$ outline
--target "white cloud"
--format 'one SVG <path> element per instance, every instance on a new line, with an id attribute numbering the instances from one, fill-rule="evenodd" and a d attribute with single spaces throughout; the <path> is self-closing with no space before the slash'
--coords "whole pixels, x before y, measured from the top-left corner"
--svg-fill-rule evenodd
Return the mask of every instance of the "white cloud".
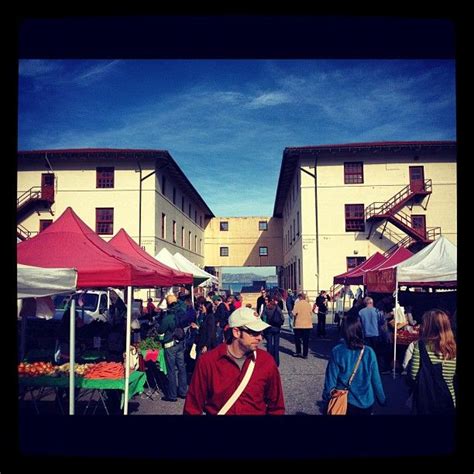
<path id="1" fill-rule="evenodd" d="M 293 100 L 287 93 L 283 92 L 269 92 L 260 95 L 251 100 L 246 106 L 247 108 L 252 109 L 257 109 L 279 105 L 293 102 Z"/>

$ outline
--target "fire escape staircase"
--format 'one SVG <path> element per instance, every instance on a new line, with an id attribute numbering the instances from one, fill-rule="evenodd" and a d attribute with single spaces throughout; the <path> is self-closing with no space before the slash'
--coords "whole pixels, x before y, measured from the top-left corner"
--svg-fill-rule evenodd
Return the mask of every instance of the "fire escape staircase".
<path id="1" fill-rule="evenodd" d="M 441 234 L 441 228 L 437 227 L 427 228 L 425 232 L 421 229 L 416 229 L 413 225 L 411 216 L 400 210 L 412 201 L 416 200 L 420 200 L 432 193 L 432 183 L 431 179 L 427 179 L 419 189 L 413 189 L 409 184 L 404 188 L 385 202 L 375 202 L 369 205 L 365 211 L 365 219 L 371 226 L 367 239 L 371 236 L 373 229 L 385 220 L 385 226 L 381 234 L 380 239 L 383 235 L 388 221 L 408 235 L 394 244 L 386 253 L 390 254 L 398 247 L 403 246 L 417 251 L 433 241 L 438 236 Z"/>
<path id="2" fill-rule="evenodd" d="M 31 213 L 40 209 L 49 209 L 50 213 L 54 216 L 51 206 L 54 202 L 54 192 L 50 193 L 44 193 L 41 186 L 35 186 L 26 191 L 17 198 L 17 235 L 21 240 L 25 240 L 31 237 L 32 233 L 30 231 L 20 224 Z"/>

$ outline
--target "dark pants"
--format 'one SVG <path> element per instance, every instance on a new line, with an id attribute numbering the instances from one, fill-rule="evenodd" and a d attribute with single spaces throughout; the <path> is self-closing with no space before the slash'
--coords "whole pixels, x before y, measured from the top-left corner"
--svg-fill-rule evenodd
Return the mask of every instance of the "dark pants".
<path id="1" fill-rule="evenodd" d="M 275 327 L 270 327 L 265 331 L 265 335 L 267 343 L 267 351 L 271 354 L 275 361 L 278 367 L 279 365 L 279 347 L 280 333 L 280 329 Z"/>
<path id="2" fill-rule="evenodd" d="M 176 399 L 178 395 L 183 397 L 186 396 L 187 390 L 187 382 L 186 367 L 184 357 L 184 341 L 182 341 L 169 348 L 165 349 L 165 359 L 168 373 L 167 374 L 167 398 Z M 178 383 L 177 385 L 176 372 L 178 377 Z"/>
<path id="3" fill-rule="evenodd" d="M 317 335 L 320 336 L 325 336 L 326 334 L 326 313 L 318 313 L 317 318 L 318 319 L 317 326 Z"/>
<path id="4" fill-rule="evenodd" d="M 365 344 L 371 347 L 374 351 L 376 355 L 378 366 L 380 371 L 384 371 L 387 370 L 385 358 L 383 352 L 383 347 L 380 340 L 380 336 L 375 336 L 371 337 L 365 337 L 364 340 Z"/>
<path id="5" fill-rule="evenodd" d="M 294 328 L 294 332 L 295 344 L 296 354 L 301 354 L 301 339 L 303 344 L 303 355 L 305 358 L 308 354 L 309 344 L 309 339 L 311 330 L 309 327 L 308 329 Z"/>

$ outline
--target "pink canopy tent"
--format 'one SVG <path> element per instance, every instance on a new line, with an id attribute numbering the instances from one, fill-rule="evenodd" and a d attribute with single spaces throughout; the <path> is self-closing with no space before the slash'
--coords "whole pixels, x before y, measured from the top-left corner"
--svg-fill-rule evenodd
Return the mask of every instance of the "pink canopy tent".
<path id="1" fill-rule="evenodd" d="M 379 252 L 377 252 L 356 267 L 346 272 L 341 274 L 334 277 L 333 282 L 335 284 L 339 284 L 354 285 L 363 284 L 363 276 L 365 272 L 377 266 L 386 261 L 386 257 L 385 257 Z"/>
<path id="2" fill-rule="evenodd" d="M 122 228 L 108 243 L 116 249 L 130 256 L 139 260 L 147 267 L 155 270 L 161 273 L 169 275 L 173 280 L 173 285 L 184 284 L 193 284 L 193 275 L 189 273 L 185 273 L 174 269 L 160 262 L 151 256 L 138 245 L 129 235 L 126 231 Z"/>
<path id="3" fill-rule="evenodd" d="M 364 273 L 364 284 L 366 285 L 369 292 L 391 293 L 396 290 L 396 285 L 395 281 L 396 273 L 396 266 L 400 263 L 413 256 L 413 253 L 408 250 L 404 247 L 398 247 L 396 251 L 391 254 L 384 262 Z"/>
<path id="4" fill-rule="evenodd" d="M 77 288 L 83 288 L 117 286 L 117 287 L 132 286 L 144 287 L 163 286 L 174 286 L 174 275 L 171 269 L 158 273 L 157 267 L 152 269 L 150 265 L 145 265 L 143 261 L 121 252 L 102 239 L 89 227 L 82 221 L 69 206 L 56 221 L 36 236 L 17 244 L 17 262 L 23 264 L 49 268 L 54 267 L 67 267 L 77 269 L 78 275 Z"/>

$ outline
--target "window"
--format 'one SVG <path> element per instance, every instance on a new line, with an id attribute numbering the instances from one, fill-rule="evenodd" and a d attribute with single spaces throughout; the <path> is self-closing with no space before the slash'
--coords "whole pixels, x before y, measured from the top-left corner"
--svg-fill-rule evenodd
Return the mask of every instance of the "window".
<path id="1" fill-rule="evenodd" d="M 162 178 L 162 195 L 165 196 L 166 196 L 166 176 L 163 175 Z"/>
<path id="2" fill-rule="evenodd" d="M 96 188 L 114 188 L 114 167 L 96 167 Z"/>
<path id="3" fill-rule="evenodd" d="M 166 239 L 166 214 L 162 213 L 161 231 L 161 237 L 162 239 Z"/>
<path id="4" fill-rule="evenodd" d="M 301 285 L 301 274 L 300 259 L 298 259 L 298 267 L 297 265 L 298 273 L 298 284 Z"/>
<path id="5" fill-rule="evenodd" d="M 53 220 L 51 219 L 41 219 L 39 222 L 39 232 L 43 231 L 45 229 L 50 226 L 53 222 Z"/>
<path id="6" fill-rule="evenodd" d="M 296 235 L 295 237 L 296 230 L 295 219 L 293 219 L 293 241 L 297 240 L 296 239 Z"/>
<path id="7" fill-rule="evenodd" d="M 197 220 L 197 210 L 195 210 L 194 216 L 194 220 L 197 225 L 198 218 Z"/>
<path id="8" fill-rule="evenodd" d="M 199 253 L 202 254 L 202 239 L 200 239 L 199 242 Z"/>
<path id="9" fill-rule="evenodd" d="M 176 203 L 176 189 L 174 186 L 173 189 L 172 201 L 175 206 Z"/>
<path id="10" fill-rule="evenodd" d="M 350 270 L 356 267 L 362 263 L 366 260 L 366 257 L 346 257 L 347 270 L 349 271 Z"/>
<path id="11" fill-rule="evenodd" d="M 185 203 L 185 199 L 184 196 L 182 196 L 181 205 L 181 209 L 184 214 Z"/>
<path id="12" fill-rule="evenodd" d="M 184 226 L 182 226 L 181 231 L 181 247 L 185 248 L 185 231 Z"/>
<path id="13" fill-rule="evenodd" d="M 346 232 L 353 231 L 365 231 L 364 208 L 364 204 L 345 204 L 345 210 Z"/>
<path id="14" fill-rule="evenodd" d="M 228 231 L 228 222 L 226 221 L 221 221 L 220 224 L 220 231 Z"/>
<path id="15" fill-rule="evenodd" d="M 191 203 L 189 203 L 188 210 L 188 214 L 191 219 L 192 208 Z"/>
<path id="16" fill-rule="evenodd" d="M 300 234 L 300 214 L 298 210 L 297 215 L 296 221 L 297 227 L 297 231 L 296 235 L 299 236 Z"/>
<path id="17" fill-rule="evenodd" d="M 188 233 L 188 246 L 190 251 L 192 248 L 192 240 L 191 238 L 192 234 L 190 230 Z"/>
<path id="18" fill-rule="evenodd" d="M 260 246 L 262 247 L 259 247 L 259 256 L 268 256 L 268 247 L 264 246 Z"/>
<path id="19" fill-rule="evenodd" d="M 113 220 L 114 208 L 96 208 L 96 233 L 98 234 L 113 235 Z"/>
<path id="20" fill-rule="evenodd" d="M 177 235 L 176 237 L 177 231 L 177 225 L 175 220 L 173 220 L 173 243 L 176 243 L 177 239 Z"/>
<path id="21" fill-rule="evenodd" d="M 197 252 L 197 235 L 195 235 L 194 238 L 194 251 Z"/>
<path id="22" fill-rule="evenodd" d="M 361 184 L 364 182 L 363 177 L 363 162 L 348 162 L 344 164 L 344 184 Z"/>
<path id="23" fill-rule="evenodd" d="M 259 221 L 259 230 L 262 231 L 267 231 L 268 229 L 268 222 L 266 221 Z"/>
<path id="24" fill-rule="evenodd" d="M 221 257 L 225 256 L 229 256 L 229 248 L 227 247 L 220 247 L 220 255 Z"/>
<path id="25" fill-rule="evenodd" d="M 199 224 L 202 229 L 203 224 L 202 223 L 202 215 L 200 215 L 199 218 Z"/>

